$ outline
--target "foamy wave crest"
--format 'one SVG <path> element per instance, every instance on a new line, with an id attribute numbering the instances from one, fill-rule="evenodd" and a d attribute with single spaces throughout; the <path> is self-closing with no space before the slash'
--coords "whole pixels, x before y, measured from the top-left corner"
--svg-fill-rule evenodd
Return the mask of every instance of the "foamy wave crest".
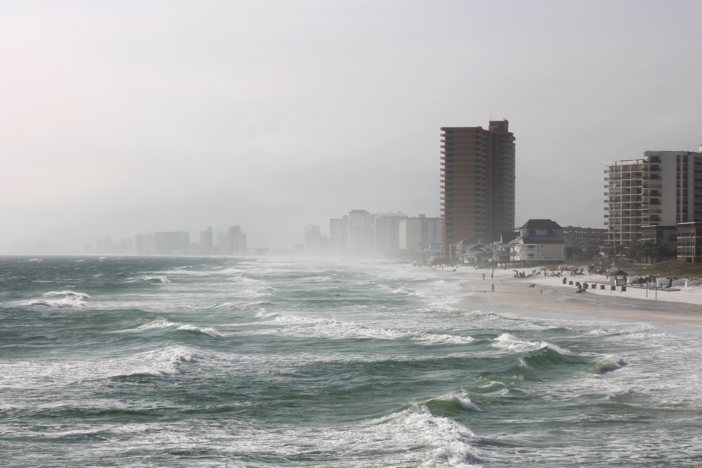
<path id="1" fill-rule="evenodd" d="M 433 345 L 444 344 L 467 344 L 476 340 L 470 336 L 461 336 L 445 334 L 419 333 L 411 337 L 411 339 L 420 343 Z"/>
<path id="2" fill-rule="evenodd" d="M 33 306 L 42 306 L 56 308 L 87 307 L 87 300 L 91 297 L 84 293 L 69 291 L 50 291 L 42 295 L 45 297 L 61 297 L 57 299 L 45 300 L 38 300 L 30 302 L 28 305 Z"/>
<path id="3" fill-rule="evenodd" d="M 595 364 L 593 370 L 597 373 L 602 374 L 620 369 L 629 364 L 623 359 L 606 359 Z"/>
<path id="4" fill-rule="evenodd" d="M 423 345 L 460 344 L 465 344 L 474 341 L 473 337 L 442 334 L 438 334 L 410 331 L 403 331 L 386 328 L 369 327 L 353 323 L 339 321 L 331 319 L 318 319 L 267 313 L 260 310 L 256 315 L 265 319 L 271 319 L 267 323 L 278 324 L 285 326 L 278 329 L 269 329 L 256 331 L 255 334 L 277 334 L 286 336 L 305 337 L 313 337 L 331 339 L 378 339 L 389 340 L 408 339 Z"/>
<path id="5" fill-rule="evenodd" d="M 61 383 L 61 385 L 98 379 L 134 377 L 144 376 L 157 377 L 177 373 L 182 366 L 196 362 L 204 357 L 201 353 L 184 346 L 173 346 L 152 351 L 108 359 L 102 357 L 89 355 L 84 358 L 71 361 L 26 361 L 3 365 L 2 370 L 4 374 L 0 379 L 0 383 L 4 389 L 9 385 L 18 388 L 37 385 L 46 385 L 47 380 Z"/>
<path id="6" fill-rule="evenodd" d="M 79 297 L 84 299 L 88 299 L 91 297 L 87 294 L 78 292 L 70 291 L 66 290 L 68 291 L 50 291 L 43 294 L 44 297 L 63 296 L 70 296 Z"/>
<path id="7" fill-rule="evenodd" d="M 504 333 L 497 338 L 496 338 L 492 345 L 494 347 L 506 350 L 511 352 L 520 353 L 532 351 L 544 348 L 548 348 L 562 355 L 572 354 L 569 350 L 544 341 L 537 342 L 522 340 L 508 333 Z"/>
<path id="8" fill-rule="evenodd" d="M 224 336 L 213 328 L 210 327 L 202 329 L 192 325 L 186 324 L 178 327 L 178 330 L 189 331 L 195 333 L 206 335 L 212 337 L 221 337 Z"/>
<path id="9" fill-rule="evenodd" d="M 159 330 L 168 329 L 184 331 L 200 334 L 212 337 L 222 337 L 223 335 L 213 328 L 210 327 L 206 328 L 202 328 L 189 324 L 184 324 L 176 322 L 171 322 L 165 318 L 159 317 L 157 319 L 140 326 L 134 329 L 127 330 L 124 332 L 140 333 L 155 330 Z"/>
<path id="10" fill-rule="evenodd" d="M 161 329 L 170 328 L 168 327 L 176 328 L 182 324 L 171 322 L 166 319 L 160 316 L 159 318 L 138 327 L 136 329 L 128 330 L 130 332 L 143 332 L 151 330 Z"/>
<path id="11" fill-rule="evenodd" d="M 123 367 L 110 377 L 131 376 L 152 376 L 157 377 L 176 373 L 181 365 L 195 362 L 199 356 L 195 351 L 184 346 L 175 346 L 144 353 L 129 358 Z"/>
<path id="12" fill-rule="evenodd" d="M 141 279 L 143 280 L 152 283 L 158 284 L 159 283 L 165 284 L 166 283 L 171 283 L 171 281 L 165 276 L 146 276 Z"/>
<path id="13" fill-rule="evenodd" d="M 408 450 L 431 447 L 431 451 L 422 456 L 424 463 L 420 466 L 427 466 L 442 467 L 446 466 L 464 468 L 480 463 L 478 451 L 469 444 L 475 436 L 468 428 L 449 418 L 434 416 L 423 404 L 418 407 L 406 410 L 394 415 L 387 416 L 371 423 L 375 425 L 373 432 L 376 439 L 389 441 L 403 445 Z M 411 464 L 412 460 L 405 460 Z"/>
<path id="14" fill-rule="evenodd" d="M 301 317 L 281 315 L 277 315 L 271 322 L 287 326 L 276 330 L 267 330 L 262 332 L 271 333 L 271 332 L 288 336 L 295 336 L 300 337 L 311 336 L 330 339 L 356 339 L 363 338 L 386 339 L 393 339 L 404 338 L 408 334 L 395 330 L 389 329 L 373 328 L 355 324 L 338 321 L 330 319 L 309 319 Z"/>
<path id="15" fill-rule="evenodd" d="M 451 393 L 447 395 L 441 397 L 437 399 L 438 401 L 452 403 L 463 409 L 476 412 L 483 412 L 480 408 L 472 402 L 468 395 L 464 391 L 459 393 Z"/>

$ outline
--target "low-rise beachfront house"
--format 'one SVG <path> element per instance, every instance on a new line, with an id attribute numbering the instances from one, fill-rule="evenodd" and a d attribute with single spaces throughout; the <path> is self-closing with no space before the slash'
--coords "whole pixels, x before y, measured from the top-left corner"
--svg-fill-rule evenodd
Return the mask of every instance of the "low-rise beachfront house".
<path id="1" fill-rule="evenodd" d="M 460 257 L 464 263 L 479 264 L 485 263 L 491 255 L 491 246 L 481 243 L 476 243 L 478 244 L 466 245 L 464 247 L 464 252 Z"/>
<path id="2" fill-rule="evenodd" d="M 495 263 L 499 266 L 510 263 L 511 252 L 511 246 L 510 242 L 514 241 L 519 235 L 519 231 L 509 231 L 507 232 L 502 232 L 499 241 L 492 243 L 492 252 L 491 257 L 487 260 L 491 263 Z"/>
<path id="3" fill-rule="evenodd" d="M 510 259 L 513 263 L 517 262 L 523 265 L 538 264 L 556 264 L 563 263 L 565 259 L 564 250 L 564 245 L 563 230 L 558 223 L 548 219 L 534 219 L 529 221 L 521 227 L 519 231 L 520 235 L 512 243 Z"/>
<path id="4" fill-rule="evenodd" d="M 450 243 L 448 247 L 449 258 L 460 259 L 466 252 L 466 247 L 470 246 L 482 243 L 482 242 L 478 236 L 473 236 L 470 238 L 457 241 Z"/>
<path id="5" fill-rule="evenodd" d="M 676 242 L 677 252 L 677 260 L 686 261 L 692 263 L 702 263 L 702 222 L 677 223 L 677 238 Z"/>

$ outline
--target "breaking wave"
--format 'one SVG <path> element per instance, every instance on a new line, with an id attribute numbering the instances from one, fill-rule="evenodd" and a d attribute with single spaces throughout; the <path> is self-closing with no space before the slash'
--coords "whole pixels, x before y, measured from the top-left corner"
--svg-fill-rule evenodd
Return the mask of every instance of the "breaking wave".
<path id="1" fill-rule="evenodd" d="M 517 353 L 521 353 L 538 350 L 544 348 L 548 348 L 562 355 L 572 354 L 569 350 L 547 342 L 543 341 L 536 342 L 536 341 L 521 340 L 510 333 L 503 333 L 495 339 L 492 345 L 494 347 Z"/>
<path id="2" fill-rule="evenodd" d="M 165 276 L 146 276 L 141 279 L 143 280 L 150 283 L 157 284 L 162 284 L 171 283 L 171 281 Z"/>
<path id="3" fill-rule="evenodd" d="M 165 330 L 169 329 L 175 331 L 175 330 L 191 332 L 196 334 L 200 334 L 212 337 L 220 337 L 224 336 L 212 327 L 202 328 L 189 324 L 184 324 L 176 322 L 171 322 L 167 319 L 162 317 L 157 318 L 157 319 L 140 326 L 134 329 L 126 330 L 123 332 L 142 333 L 157 330 Z"/>
<path id="4" fill-rule="evenodd" d="M 620 369 L 629 364 L 623 359 L 605 359 L 605 360 L 598 362 L 594 365 L 592 369 L 595 373 L 602 374 L 614 371 Z"/>
<path id="5" fill-rule="evenodd" d="M 57 299 L 38 300 L 32 301 L 27 305 L 34 306 L 42 306 L 54 308 L 61 308 L 84 307 L 88 305 L 87 300 L 91 298 L 88 294 L 70 291 L 50 291 L 43 294 L 44 297 L 51 298 L 55 298 Z"/>
<path id="6" fill-rule="evenodd" d="M 276 314 L 269 314 L 264 311 L 256 314 L 265 319 L 271 319 L 266 322 L 282 326 L 278 328 L 253 331 L 254 334 L 273 334 L 298 337 L 310 337 L 332 339 L 373 339 L 392 340 L 407 339 L 419 344 L 429 345 L 467 344 L 475 341 L 473 337 L 412 331 L 404 331 L 388 328 L 383 328 L 368 326 L 331 319 L 318 319 Z"/>

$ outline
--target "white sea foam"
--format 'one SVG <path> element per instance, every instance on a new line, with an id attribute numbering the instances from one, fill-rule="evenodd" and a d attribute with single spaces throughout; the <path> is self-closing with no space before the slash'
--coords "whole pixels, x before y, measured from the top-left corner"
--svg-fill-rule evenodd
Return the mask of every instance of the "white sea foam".
<path id="1" fill-rule="evenodd" d="M 50 433 L 58 439 L 65 437 L 84 437 L 92 435 L 111 436 L 113 450 L 143 454 L 148 462 L 153 459 L 147 455 L 156 450 L 187 450 L 191 448 L 214 447 L 219 458 L 228 460 L 225 465 L 215 462 L 206 466 L 244 467 L 250 465 L 237 460 L 240 456 L 281 460 L 307 460 L 310 465 L 334 468 L 363 467 L 386 467 L 468 468 L 480 463 L 478 450 L 471 446 L 474 435 L 468 428 L 448 418 L 436 417 L 420 406 L 383 418 L 359 424 L 323 426 L 300 425 L 276 423 L 275 427 L 262 423 L 254 424 L 235 418 L 226 425 L 216 424 L 189 424 L 185 421 L 134 421 L 129 423 L 101 425 L 101 421 L 94 421 L 89 425 L 77 422 L 71 426 L 45 424 L 43 435 Z M 36 437 L 36 433 L 26 430 L 18 435 L 24 438 Z M 133 409 L 119 403 L 119 409 Z M 26 459 L 45 461 L 44 457 Z"/>
<path id="2" fill-rule="evenodd" d="M 462 336 L 446 334 L 417 333 L 410 337 L 413 340 L 421 343 L 432 344 L 466 344 L 475 341 L 474 337 L 468 336 Z"/>
<path id="3" fill-rule="evenodd" d="M 546 347 L 562 355 L 572 354 L 566 349 L 545 341 L 534 341 L 522 340 L 508 333 L 503 333 L 493 341 L 492 346 L 498 348 L 517 353 L 527 352 L 541 349 Z"/>
<path id="4" fill-rule="evenodd" d="M 598 373 L 602 374 L 620 369 L 628 364 L 624 359 L 608 358 L 596 363 L 595 368 Z"/>
<path id="5" fill-rule="evenodd" d="M 403 331 L 390 328 L 382 328 L 369 326 L 329 319 L 319 319 L 268 313 L 263 310 L 255 314 L 262 318 L 273 318 L 264 323 L 281 325 L 281 327 L 274 329 L 255 330 L 248 333 L 255 334 L 273 334 L 298 337 L 311 337 L 331 339 L 382 339 L 389 340 L 408 339 L 422 345 L 465 344 L 475 341 L 471 336 L 464 336 L 413 331 Z"/>
<path id="6" fill-rule="evenodd" d="M 69 291 L 50 291 L 42 295 L 45 297 L 49 297 L 53 298 L 55 297 L 58 299 L 38 300 L 32 301 L 27 305 L 34 306 L 42 306 L 54 308 L 62 308 L 85 307 L 88 305 L 87 300 L 91 297 L 84 293 Z"/>
<path id="7" fill-rule="evenodd" d="M 165 318 L 159 316 L 159 318 L 133 329 L 122 331 L 125 332 L 141 333 L 153 330 L 170 329 L 190 332 L 204 335 L 212 337 L 220 337 L 224 336 L 212 327 L 201 328 L 191 324 L 184 324 L 176 322 L 171 322 Z"/>
<path id="8" fill-rule="evenodd" d="M 428 454 L 422 457 L 423 466 L 447 466 L 465 468 L 480 462 L 478 451 L 469 444 L 474 437 L 472 431 L 454 420 L 449 418 L 434 416 L 423 404 L 418 407 L 406 410 L 394 415 L 387 416 L 371 423 L 368 427 L 373 428 L 372 435 L 381 441 L 404 445 L 408 450 L 430 446 L 431 450 Z"/>
<path id="9" fill-rule="evenodd" d="M 181 365 L 193 363 L 205 355 L 186 346 L 173 346 L 118 358 L 106 358 L 102 356 L 65 361 L 18 361 L 10 363 L 2 363 L 1 369 L 0 388 L 25 388 L 29 386 L 39 388 L 43 386 L 66 385 L 71 383 L 97 379 L 131 376 L 151 376 L 155 377 L 177 373 Z"/>
<path id="10" fill-rule="evenodd" d="M 43 294 L 43 296 L 47 297 L 60 296 L 71 296 L 80 297 L 84 299 L 87 299 L 91 297 L 88 294 L 67 290 L 65 291 L 50 291 Z"/>
<path id="11" fill-rule="evenodd" d="M 140 326 L 134 329 L 126 330 L 128 332 L 143 332 L 151 330 L 162 329 L 171 327 L 175 328 L 181 325 L 180 323 L 175 323 L 171 322 L 164 318 L 160 317 L 157 319 Z"/>
<path id="12" fill-rule="evenodd" d="M 110 369 L 107 375 L 111 377 L 130 376 L 152 376 L 157 377 L 176 373 L 180 365 L 195 362 L 198 357 L 198 353 L 191 349 L 185 346 L 173 346 L 135 355 L 129 358 L 121 365 L 116 365 L 114 369 Z"/>
<path id="13" fill-rule="evenodd" d="M 222 337 L 223 335 L 213 328 L 210 327 L 206 328 L 201 328 L 188 324 L 178 326 L 178 330 L 189 331 L 195 333 L 206 335 L 212 337 Z"/>
<path id="14" fill-rule="evenodd" d="M 482 410 L 473 403 L 469 397 L 465 392 L 460 392 L 458 393 L 451 393 L 438 398 L 438 400 L 452 402 L 457 404 L 465 409 L 476 412 L 482 412 Z"/>
<path id="15" fill-rule="evenodd" d="M 171 283 L 171 281 L 165 276 L 146 276 L 142 278 L 143 280 L 152 283 L 161 283 L 165 284 L 167 283 Z"/>

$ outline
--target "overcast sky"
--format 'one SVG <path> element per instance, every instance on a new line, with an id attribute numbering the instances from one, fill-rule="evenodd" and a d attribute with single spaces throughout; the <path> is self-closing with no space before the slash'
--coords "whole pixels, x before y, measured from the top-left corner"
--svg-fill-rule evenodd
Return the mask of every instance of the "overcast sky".
<path id="1" fill-rule="evenodd" d="M 0 240 L 7 254 L 13 242 L 93 242 L 96 236 L 112 236 L 113 243 L 136 232 L 190 230 L 193 241 L 207 225 L 218 231 L 239 223 L 253 247 L 290 247 L 302 241 L 303 226 L 318 223 L 328 235 L 329 219 L 355 209 L 439 216 L 440 126 L 484 126 L 490 118 L 508 119 L 517 141 L 517 225 L 531 218 L 552 218 L 561 223 L 603 228 L 603 161 L 638 158 L 644 150 L 697 150 L 702 140 L 702 1 L 292 1 L 2 1 L 0 10 Z"/>

